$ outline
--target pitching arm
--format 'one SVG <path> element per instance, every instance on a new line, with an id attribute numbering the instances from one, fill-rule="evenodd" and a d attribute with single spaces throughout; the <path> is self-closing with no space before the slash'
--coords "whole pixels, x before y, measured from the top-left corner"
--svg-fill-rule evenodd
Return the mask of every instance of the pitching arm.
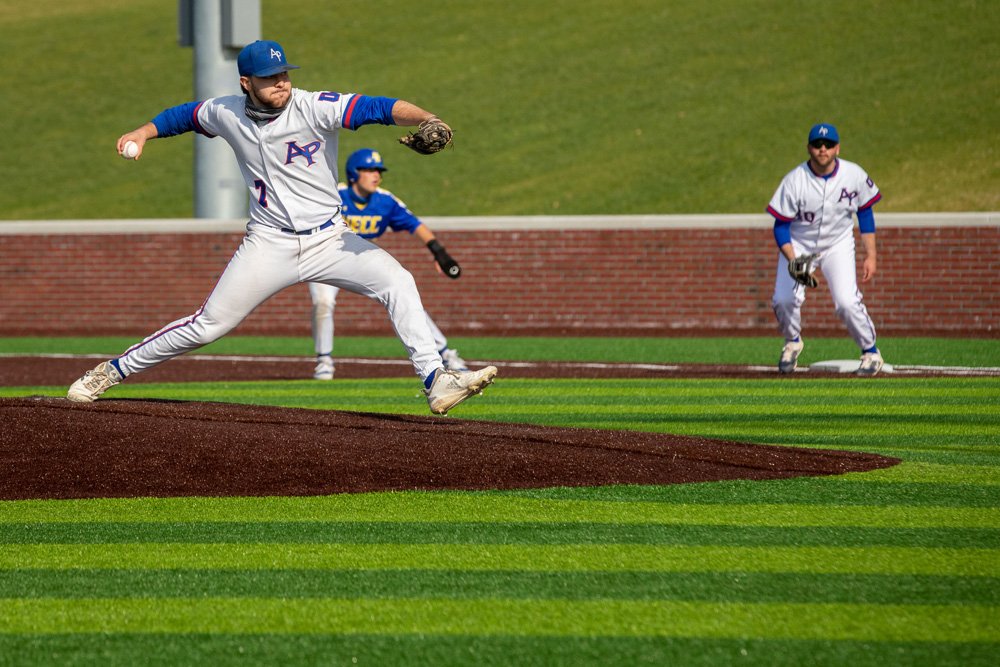
<path id="1" fill-rule="evenodd" d="M 437 116 L 409 102 L 402 100 L 396 100 L 392 108 L 392 116 L 394 123 L 398 126 L 417 126 L 429 119 Z"/>
<path id="2" fill-rule="evenodd" d="M 142 154 L 144 145 L 147 140 L 158 137 L 158 131 L 156 127 L 151 121 L 136 129 L 119 137 L 115 148 L 120 155 L 123 151 L 125 144 L 129 141 L 135 142 L 138 147 L 138 153 L 133 159 L 138 160 Z"/>

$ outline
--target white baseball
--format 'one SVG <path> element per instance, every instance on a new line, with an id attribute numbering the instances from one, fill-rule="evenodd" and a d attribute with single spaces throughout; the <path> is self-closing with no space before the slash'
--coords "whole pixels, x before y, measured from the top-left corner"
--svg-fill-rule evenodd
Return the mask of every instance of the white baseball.
<path id="1" fill-rule="evenodd" d="M 126 142 L 124 146 L 122 151 L 121 156 L 126 159 L 133 159 L 138 155 L 139 151 L 139 147 L 135 142 L 130 140 Z"/>

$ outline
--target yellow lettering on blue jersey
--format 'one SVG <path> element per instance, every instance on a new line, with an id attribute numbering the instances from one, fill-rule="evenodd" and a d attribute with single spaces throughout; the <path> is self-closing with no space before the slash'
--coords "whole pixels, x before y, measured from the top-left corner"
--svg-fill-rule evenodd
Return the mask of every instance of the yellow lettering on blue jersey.
<path id="1" fill-rule="evenodd" d="M 374 234 L 378 232 L 378 226 L 383 216 L 357 216 L 351 215 L 346 217 L 346 220 L 354 232 L 360 234 Z"/>

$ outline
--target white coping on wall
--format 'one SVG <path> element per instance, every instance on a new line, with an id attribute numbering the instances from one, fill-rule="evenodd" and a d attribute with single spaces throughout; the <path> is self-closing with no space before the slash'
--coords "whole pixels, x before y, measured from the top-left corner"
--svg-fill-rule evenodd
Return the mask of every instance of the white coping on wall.
<path id="1" fill-rule="evenodd" d="M 694 215 L 604 215 L 548 216 L 426 216 L 421 218 L 431 229 L 445 231 L 573 230 L 632 229 L 692 229 L 769 228 L 773 227 L 773 217 L 763 214 Z M 187 219 L 50 220 L 0 221 L 0 236 L 9 235 L 68 234 L 237 233 L 245 232 L 247 220 Z M 977 212 L 973 213 L 876 213 L 876 228 L 1000 227 L 1000 212 Z"/>

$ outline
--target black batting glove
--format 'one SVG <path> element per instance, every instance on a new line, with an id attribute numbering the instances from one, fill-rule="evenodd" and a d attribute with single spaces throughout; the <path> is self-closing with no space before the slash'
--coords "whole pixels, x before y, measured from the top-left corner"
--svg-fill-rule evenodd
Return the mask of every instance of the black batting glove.
<path id="1" fill-rule="evenodd" d="M 461 273 L 461 269 L 459 265 L 447 252 L 441 243 L 434 239 L 426 243 L 429 250 L 431 251 L 440 267 L 447 276 L 452 279 L 456 279 L 460 277 Z"/>

